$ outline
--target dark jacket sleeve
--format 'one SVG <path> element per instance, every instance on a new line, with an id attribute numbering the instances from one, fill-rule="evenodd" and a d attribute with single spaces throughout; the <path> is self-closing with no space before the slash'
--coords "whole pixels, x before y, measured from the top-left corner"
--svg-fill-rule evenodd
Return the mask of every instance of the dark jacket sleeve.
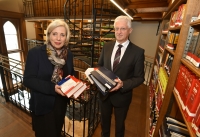
<path id="1" fill-rule="evenodd" d="M 144 82 L 144 57 L 145 59 L 144 54 L 144 50 L 142 49 L 138 49 L 136 54 L 138 55 L 134 56 L 133 67 L 131 72 L 130 70 L 129 73 L 127 73 L 125 71 L 124 75 L 119 74 L 121 78 L 121 79 L 123 82 L 123 88 L 119 90 L 121 91 L 119 92 L 123 92 L 132 91 L 133 88 L 135 88 L 140 85 Z M 128 70 L 126 70 L 127 72 L 128 72 Z M 126 75 L 126 79 L 125 77 Z"/>
<path id="2" fill-rule="evenodd" d="M 49 66 L 48 62 L 49 63 L 47 55 L 45 57 L 45 51 L 41 50 L 41 48 L 34 48 L 30 50 L 29 50 L 25 67 L 23 82 L 25 86 L 33 90 L 34 91 L 39 92 L 43 94 L 56 95 L 55 88 L 55 84 L 51 82 L 51 76 L 53 71 L 52 70 L 53 68 L 51 64 Z"/>

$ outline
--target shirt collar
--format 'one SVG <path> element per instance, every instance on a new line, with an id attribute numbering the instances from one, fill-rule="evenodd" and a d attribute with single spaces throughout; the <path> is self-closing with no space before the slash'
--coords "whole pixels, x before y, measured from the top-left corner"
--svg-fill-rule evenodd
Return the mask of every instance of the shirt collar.
<path id="1" fill-rule="evenodd" d="M 128 45 L 130 41 L 128 40 L 123 43 L 120 43 L 116 41 L 115 44 L 115 48 L 117 45 L 117 48 L 119 44 L 124 45 L 122 46 L 126 48 Z"/>

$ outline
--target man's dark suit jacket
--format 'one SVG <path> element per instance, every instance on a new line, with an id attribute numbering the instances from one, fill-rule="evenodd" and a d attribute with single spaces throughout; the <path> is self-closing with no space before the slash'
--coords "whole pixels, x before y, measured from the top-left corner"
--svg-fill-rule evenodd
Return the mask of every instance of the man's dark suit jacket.
<path id="1" fill-rule="evenodd" d="M 34 112 L 37 115 L 41 115 L 49 113 L 53 108 L 54 104 L 55 98 L 58 94 L 55 91 L 55 84 L 51 82 L 51 78 L 53 73 L 54 67 L 48 58 L 46 50 L 46 45 L 42 45 L 44 46 L 39 46 L 31 49 L 28 53 L 25 69 L 23 81 L 23 84 L 27 87 L 31 89 L 31 98 L 29 104 L 30 102 L 30 110 Z M 63 76 L 72 75 L 74 74 L 73 60 L 73 56 L 71 52 L 68 50 L 67 60 L 66 61 L 67 63 L 63 66 L 63 70 L 64 72 Z"/>
<path id="2" fill-rule="evenodd" d="M 131 103 L 132 95 L 132 89 L 136 87 L 143 83 L 144 79 L 144 49 L 141 48 L 137 46 L 130 42 L 120 62 L 114 72 L 123 82 L 123 88 L 117 91 L 111 92 L 107 95 L 109 96 L 112 103 L 117 107 L 121 107 L 129 105 L 130 101 Z M 103 66 L 108 69 L 111 70 L 111 57 L 115 42 L 109 42 L 105 44 L 102 50 L 98 63 L 98 65 Z M 104 96 L 100 94 L 100 95 L 103 101 L 107 96 L 105 98 Z"/>

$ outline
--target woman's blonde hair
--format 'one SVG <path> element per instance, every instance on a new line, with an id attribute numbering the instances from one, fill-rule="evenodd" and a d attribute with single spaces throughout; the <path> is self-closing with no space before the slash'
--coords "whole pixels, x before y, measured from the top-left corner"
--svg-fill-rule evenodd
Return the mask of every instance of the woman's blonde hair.
<path id="1" fill-rule="evenodd" d="M 66 30 L 66 38 L 65 45 L 67 46 L 69 42 L 70 36 L 70 30 L 68 25 L 65 21 L 58 19 L 57 19 L 53 21 L 48 25 L 46 33 L 46 42 L 44 43 L 49 44 L 50 42 L 50 34 L 56 27 L 63 26 Z"/>

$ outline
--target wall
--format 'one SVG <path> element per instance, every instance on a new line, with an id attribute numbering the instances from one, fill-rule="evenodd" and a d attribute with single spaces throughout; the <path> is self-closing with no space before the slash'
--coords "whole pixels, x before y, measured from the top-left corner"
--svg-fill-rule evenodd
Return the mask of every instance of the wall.
<path id="1" fill-rule="evenodd" d="M 23 5 L 22 0 L 0 0 L 0 10 L 10 11 L 19 13 L 23 13 Z"/>
<path id="2" fill-rule="evenodd" d="M 145 55 L 150 56 L 154 58 L 158 41 L 158 34 L 156 37 L 157 30 L 159 23 L 155 21 L 145 21 L 143 22 L 133 22 L 132 25 L 133 30 L 129 38 L 135 44 L 144 49 L 145 49 Z"/>

